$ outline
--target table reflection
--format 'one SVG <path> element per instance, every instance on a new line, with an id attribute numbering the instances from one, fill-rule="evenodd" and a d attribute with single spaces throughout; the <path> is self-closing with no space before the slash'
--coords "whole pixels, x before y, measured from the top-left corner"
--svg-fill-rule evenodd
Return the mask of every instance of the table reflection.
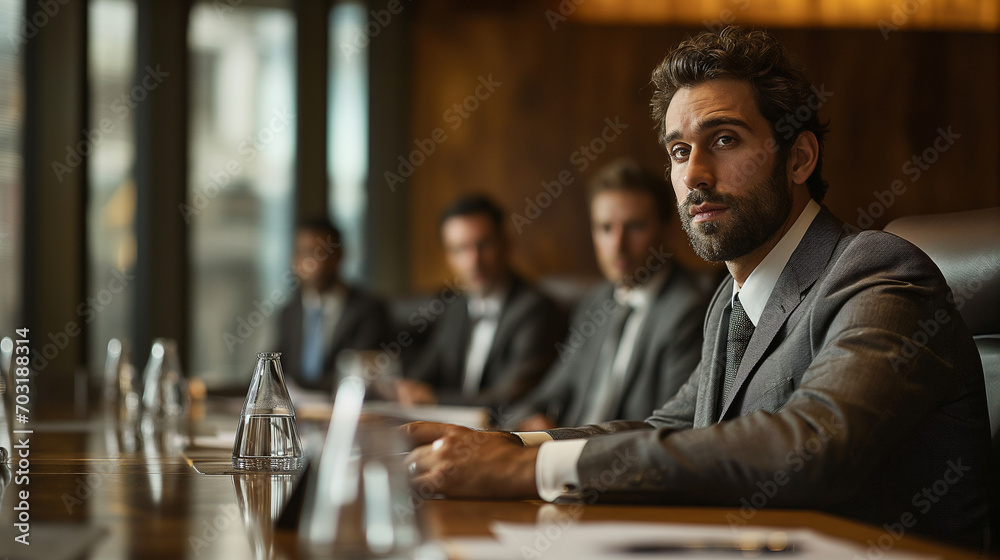
<path id="1" fill-rule="evenodd" d="M 282 508 L 292 493 L 296 474 L 244 474 L 232 476 L 238 504 L 252 551 L 254 560 L 274 560 L 288 558 L 283 552 L 274 550 L 274 524 L 280 515 Z"/>

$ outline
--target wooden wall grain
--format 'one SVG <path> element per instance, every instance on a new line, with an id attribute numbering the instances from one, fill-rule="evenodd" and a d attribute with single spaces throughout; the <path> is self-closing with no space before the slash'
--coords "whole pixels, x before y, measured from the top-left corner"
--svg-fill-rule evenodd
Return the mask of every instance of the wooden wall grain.
<path id="1" fill-rule="evenodd" d="M 656 142 L 648 112 L 650 71 L 672 46 L 700 29 L 653 26 L 608 26 L 563 22 L 553 30 L 537 5 L 496 3 L 464 8 L 462 3 L 426 3 L 414 7 L 412 42 L 412 89 L 399 93 L 401 103 L 410 103 L 412 139 L 445 138 L 397 189 L 409 189 L 411 288 L 429 290 L 448 280 L 437 238 L 438 213 L 458 194 L 476 191 L 490 193 L 512 213 L 528 217 L 526 199 L 545 202 L 543 183 L 563 176 L 572 182 L 530 224 L 510 222 L 518 267 L 529 276 L 598 275 L 591 248 L 584 187 L 590 173 L 619 156 L 631 156 L 660 171 L 666 161 Z M 861 30 L 781 29 L 771 30 L 806 67 L 814 84 L 834 93 L 820 111 L 832 123 L 825 156 L 825 174 L 831 186 L 825 202 L 842 220 L 875 228 L 898 216 L 1000 206 L 1000 110 L 1000 41 L 996 33 L 895 32 L 886 41 L 877 28 Z M 903 166 L 933 144 L 941 128 L 961 135 L 914 181 L 914 166 Z M 608 120 L 628 125 L 592 162 L 579 150 L 607 132 Z M 680 261 L 703 268 L 677 227 L 672 243 Z M 894 180 L 902 181 L 907 190 L 884 208 L 875 192 L 888 191 Z M 481 79 L 500 83 L 491 94 L 474 98 Z M 868 222 L 858 209 L 879 213 Z"/>

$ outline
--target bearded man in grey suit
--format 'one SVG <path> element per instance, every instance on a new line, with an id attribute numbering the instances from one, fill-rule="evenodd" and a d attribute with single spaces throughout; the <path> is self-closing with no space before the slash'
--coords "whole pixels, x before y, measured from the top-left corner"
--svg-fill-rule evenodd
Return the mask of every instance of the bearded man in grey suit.
<path id="1" fill-rule="evenodd" d="M 707 260 L 724 260 L 732 276 L 718 288 L 706 315 L 701 363 L 677 395 L 643 422 L 623 421 L 536 433 L 477 432 L 441 424 L 411 424 L 405 428 L 418 446 L 408 458 L 415 483 L 433 482 L 447 496 L 531 497 L 730 506 L 810 508 L 852 517 L 896 532 L 909 531 L 980 549 L 988 542 L 987 485 L 990 437 L 983 373 L 977 350 L 939 270 L 925 254 L 904 240 L 879 231 L 856 232 L 819 204 L 827 187 L 821 175 L 823 126 L 816 115 L 820 96 L 775 40 L 763 32 L 729 28 L 717 34 L 707 32 L 681 44 L 654 71 L 653 115 L 670 162 L 669 174 L 684 226 L 695 249 Z"/>
<path id="2" fill-rule="evenodd" d="M 569 334 L 558 347 L 559 357 L 538 388 L 503 415 L 506 426 L 524 430 L 540 430 L 620 419 L 644 420 L 650 412 L 675 394 L 699 362 L 702 340 L 701 325 L 708 299 L 694 275 L 676 263 L 665 249 L 673 208 L 664 179 L 653 175 L 632 160 L 619 159 L 597 172 L 589 184 L 591 230 L 596 259 L 607 281 L 593 288 L 575 308 Z"/>

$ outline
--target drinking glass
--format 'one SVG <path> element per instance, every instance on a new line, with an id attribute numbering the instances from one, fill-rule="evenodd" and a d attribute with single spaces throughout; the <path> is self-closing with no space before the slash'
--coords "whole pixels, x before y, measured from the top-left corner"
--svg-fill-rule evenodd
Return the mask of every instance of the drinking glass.
<path id="1" fill-rule="evenodd" d="M 122 421 L 136 414 L 139 410 L 140 398 L 136 389 L 135 372 L 131 362 L 127 343 L 117 338 L 113 338 L 108 342 L 104 375 L 104 397 L 106 409 L 110 411 L 117 410 Z"/>
<path id="2" fill-rule="evenodd" d="M 188 411 L 188 401 L 186 384 L 181 373 L 176 343 L 172 339 L 158 338 L 153 341 L 149 358 L 144 373 L 144 383 L 142 401 L 145 414 L 156 418 L 173 417 L 181 416 Z"/>
<path id="3" fill-rule="evenodd" d="M 380 418 L 360 415 L 365 393 L 364 382 L 357 377 L 347 377 L 341 381 L 337 391 L 329 431 L 317 463 L 311 470 L 299 532 L 301 545 L 312 555 L 339 558 L 405 558 L 434 557 L 428 553 L 432 548 L 426 545 L 422 510 L 414 506 L 403 463 L 407 449 L 401 433 Z"/>

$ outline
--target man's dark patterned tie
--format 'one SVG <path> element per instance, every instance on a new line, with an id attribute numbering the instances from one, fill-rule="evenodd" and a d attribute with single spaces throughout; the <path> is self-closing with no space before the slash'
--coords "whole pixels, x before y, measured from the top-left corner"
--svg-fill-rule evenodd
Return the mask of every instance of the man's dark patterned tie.
<path id="1" fill-rule="evenodd" d="M 735 382 L 740 364 L 755 328 L 745 311 L 737 293 L 734 298 L 729 320 L 729 324 L 727 344 L 727 355 L 724 385 L 720 407 L 724 405 L 728 398 Z"/>

